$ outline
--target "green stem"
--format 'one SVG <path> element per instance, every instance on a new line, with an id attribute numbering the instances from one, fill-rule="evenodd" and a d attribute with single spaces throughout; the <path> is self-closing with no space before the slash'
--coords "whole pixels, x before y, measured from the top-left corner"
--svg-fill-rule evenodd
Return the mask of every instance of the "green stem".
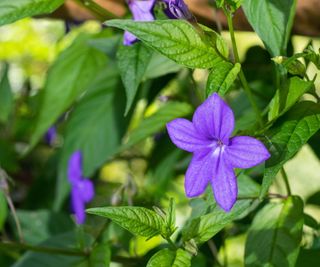
<path id="1" fill-rule="evenodd" d="M 178 248 L 174 242 L 172 241 L 170 237 L 164 237 L 166 241 L 170 244 L 172 248 L 176 250 L 177 248 L 178 250 Z"/>
<path id="2" fill-rule="evenodd" d="M 291 190 L 287 174 L 283 166 L 281 169 L 281 174 L 283 178 L 286 188 L 287 192 L 290 197 L 291 194 Z"/>
<path id="3" fill-rule="evenodd" d="M 116 15 L 111 13 L 102 7 L 92 0 L 74 0 L 79 3 L 94 13 L 103 21 L 117 17 Z"/>
<path id="4" fill-rule="evenodd" d="M 251 104 L 253 109 L 256 114 L 257 120 L 260 126 L 262 127 L 263 125 L 261 114 L 261 112 L 254 99 L 252 92 L 250 88 L 243 72 L 241 68 L 239 73 L 239 77 L 242 84 L 244 90 Z M 234 56 L 235 62 L 240 64 L 240 60 L 238 52 L 237 45 L 235 37 L 233 24 L 232 19 L 232 15 L 228 10 L 224 9 L 224 12 L 227 18 L 228 25 L 231 39 Z"/>

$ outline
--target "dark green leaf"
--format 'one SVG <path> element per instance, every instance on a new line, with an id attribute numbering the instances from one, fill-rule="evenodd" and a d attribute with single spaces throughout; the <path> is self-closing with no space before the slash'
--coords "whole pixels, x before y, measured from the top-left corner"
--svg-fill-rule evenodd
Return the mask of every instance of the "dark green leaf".
<path id="1" fill-rule="evenodd" d="M 109 267 L 111 258 L 111 252 L 110 245 L 108 242 L 104 241 L 101 243 L 100 243 L 94 247 L 90 255 L 89 263 L 89 267 Z"/>
<path id="2" fill-rule="evenodd" d="M 192 68 L 211 68 L 222 62 L 223 60 L 218 54 L 216 50 L 208 44 L 204 35 L 202 36 L 201 30 L 196 28 L 186 21 L 182 20 L 160 20 L 149 22 L 140 22 L 129 20 L 111 20 L 106 22 L 106 25 L 123 29 L 132 33 L 147 45 L 181 65 Z"/>
<path id="3" fill-rule="evenodd" d="M 299 248 L 302 236 L 303 218 L 303 202 L 298 196 L 291 196 L 282 203 L 270 203 L 263 208 L 256 216 L 249 230 L 245 251 L 245 266 L 248 267 L 262 266 L 275 267 L 294 267 L 299 253 Z"/>
<path id="4" fill-rule="evenodd" d="M 179 117 L 183 117 L 191 113 L 192 108 L 189 104 L 180 102 L 169 102 L 169 103 L 160 108 L 155 114 L 149 117 L 142 121 L 138 127 L 131 132 L 128 142 L 124 145 L 122 149 L 126 149 L 139 142 L 143 140 L 149 136 L 156 133 L 164 128 L 167 123 L 172 120 Z"/>
<path id="5" fill-rule="evenodd" d="M 8 78 L 8 65 L 5 65 L 5 66 L 0 75 L 0 122 L 7 122 L 9 116 L 12 111 L 13 107 L 13 95 L 10 84 Z"/>
<path id="6" fill-rule="evenodd" d="M 183 228 L 182 233 L 183 238 L 185 241 L 193 239 L 198 243 L 203 243 L 211 238 L 228 224 L 244 213 L 246 209 L 250 206 L 251 201 L 245 200 L 237 201 L 237 202 L 230 212 L 226 212 L 217 206 L 208 214 L 199 217 L 194 219 L 188 224 Z"/>
<path id="7" fill-rule="evenodd" d="M 52 124 L 54 124 L 61 114 L 67 110 L 70 106 L 85 90 L 90 82 L 94 79 L 97 74 L 106 64 L 106 56 L 101 52 L 88 45 L 87 41 L 89 36 L 81 36 L 68 48 L 62 52 L 49 71 L 43 94 L 43 97 L 33 135 L 31 139 L 31 147 L 33 147 Z"/>
<path id="8" fill-rule="evenodd" d="M 320 250 L 319 249 L 315 250 L 309 249 L 301 249 L 298 257 L 297 262 L 295 267 L 314 267 L 319 265 L 320 254 Z"/>
<path id="9" fill-rule="evenodd" d="M 241 66 L 238 62 L 234 65 L 228 62 L 223 62 L 218 65 L 213 69 L 210 71 L 207 82 L 206 88 L 206 92 L 207 96 L 208 96 L 214 92 L 220 93 L 218 94 L 222 96 L 225 95 L 237 77 L 238 73 L 240 72 Z"/>
<path id="10" fill-rule="evenodd" d="M 271 146 L 269 149 L 272 155 L 270 159 L 266 161 L 266 166 L 264 174 L 260 197 L 262 197 L 266 194 L 276 175 L 283 165 L 286 162 L 293 157 L 308 140 L 313 135 L 320 129 L 320 106 L 313 102 L 305 101 L 297 104 L 271 128 L 267 134 L 270 140 L 269 142 Z"/>
<path id="11" fill-rule="evenodd" d="M 248 20 L 255 31 L 263 41 L 266 47 L 273 56 L 285 55 L 290 33 L 292 26 L 295 13 L 296 4 L 296 0 L 284 0 L 280 1 L 276 0 L 262 0 L 258 1 L 254 0 L 243 0 L 242 7 Z"/>
<path id="12" fill-rule="evenodd" d="M 126 130 L 124 125 L 126 121 L 123 117 L 124 107 L 124 101 L 123 90 L 120 86 L 120 79 L 116 69 L 110 67 L 102 71 L 97 77 L 96 81 L 92 83 L 88 89 L 88 93 L 82 99 L 74 109 L 66 128 L 65 139 L 61 154 L 59 165 L 59 169 L 55 202 L 55 208 L 59 208 L 63 202 L 69 190 L 69 185 L 67 177 L 67 166 L 70 155 L 75 151 L 80 150 L 83 156 L 83 170 L 85 177 L 89 177 L 111 156 L 116 152 L 121 141 L 122 136 Z"/>
<path id="13" fill-rule="evenodd" d="M 102 207 L 100 208 L 92 208 L 87 210 L 87 213 L 97 215 L 108 218 L 118 224 L 122 227 L 134 234 L 150 238 L 154 236 L 162 233 L 164 225 L 163 219 L 155 212 L 151 210 L 141 207 Z"/>
<path id="14" fill-rule="evenodd" d="M 2 231 L 4 224 L 7 218 L 8 210 L 7 205 L 6 198 L 3 192 L 0 187 L 0 232 Z"/>
<path id="15" fill-rule="evenodd" d="M 237 177 L 238 187 L 238 198 L 245 197 L 258 197 L 260 192 L 260 185 L 250 177 L 244 174 L 242 174 Z"/>
<path id="16" fill-rule="evenodd" d="M 152 51 L 148 48 L 141 42 L 138 42 L 130 46 L 121 45 L 118 50 L 117 57 L 117 61 L 122 80 L 126 90 L 127 103 L 125 113 L 126 115 L 132 104 L 138 89 L 139 85 L 143 78 L 152 54 Z"/>
<path id="17" fill-rule="evenodd" d="M 1 0 L 0 5 L 0 26 L 6 24 L 11 23 L 20 19 L 27 17 L 43 14 L 47 14 L 52 12 L 65 2 L 62 0 L 13 0 L 15 1 L 9 0 Z"/>
<path id="18" fill-rule="evenodd" d="M 273 120 L 278 117 L 285 113 L 288 110 L 300 99 L 302 95 L 308 91 L 313 85 L 313 82 L 311 82 L 305 81 L 297 77 L 292 77 L 294 78 L 289 79 L 288 84 L 286 87 L 276 91 L 276 93 L 270 104 L 270 106 L 268 116 L 269 121 Z"/>
<path id="19" fill-rule="evenodd" d="M 305 213 L 304 214 L 304 224 L 316 230 L 319 230 L 320 226 L 316 219 L 315 219 L 311 216 Z"/>

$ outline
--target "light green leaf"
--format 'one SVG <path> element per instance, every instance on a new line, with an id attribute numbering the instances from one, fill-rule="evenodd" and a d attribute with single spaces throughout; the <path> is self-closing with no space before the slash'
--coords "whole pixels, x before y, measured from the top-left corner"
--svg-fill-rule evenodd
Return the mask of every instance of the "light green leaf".
<path id="1" fill-rule="evenodd" d="M 131 20 L 111 20 L 106 22 L 106 25 L 119 28 L 131 32 L 147 45 L 181 65 L 192 68 L 211 68 L 222 62 L 223 60 L 214 48 L 210 46 L 204 34 L 201 30 L 196 28 L 191 24 L 183 20 L 162 20 L 143 22 L 139 22 Z"/>
<path id="2" fill-rule="evenodd" d="M 250 206 L 251 201 L 247 200 L 239 200 L 235 205 L 230 212 L 226 212 L 217 206 L 208 214 L 195 218 L 183 228 L 182 232 L 183 240 L 186 241 L 193 239 L 198 243 L 203 243 L 211 238 L 228 224 L 244 213 L 246 209 Z"/>
<path id="3" fill-rule="evenodd" d="M 179 249 L 175 252 L 168 249 L 162 249 L 151 257 L 146 267 L 190 267 L 191 265 L 191 255 L 187 252 L 185 250 Z"/>
<path id="4" fill-rule="evenodd" d="M 288 110 L 300 99 L 302 95 L 308 91 L 313 85 L 313 82 L 309 81 L 305 81 L 297 77 L 293 77 L 288 80 L 288 84 L 286 88 L 282 88 L 281 90 L 277 90 L 275 95 L 271 101 L 268 116 L 269 121 L 273 120 L 278 117 L 285 113 Z"/>
<path id="5" fill-rule="evenodd" d="M 147 209 L 143 207 L 125 207 L 110 207 L 92 208 L 87 210 L 87 213 L 96 215 L 108 218 L 122 227 L 134 234 L 150 238 L 156 235 L 161 234 L 164 226 L 164 222 L 162 218 L 155 212 L 151 210 Z"/>
<path id="6" fill-rule="evenodd" d="M 314 102 L 304 101 L 293 106 L 289 112 L 277 121 L 267 134 L 270 140 L 270 146 L 271 157 L 266 163 L 260 196 L 262 197 L 266 194 L 276 175 L 283 165 L 286 162 L 294 156 L 299 150 L 320 128 L 320 106 Z"/>
<path id="7" fill-rule="evenodd" d="M 177 72 L 182 69 L 181 65 L 179 65 L 173 61 L 159 53 L 154 51 L 152 55 L 149 63 L 145 72 L 144 79 L 151 79 L 160 77 L 170 73 L 174 73 Z"/>
<path id="8" fill-rule="evenodd" d="M 111 251 L 109 243 L 105 241 L 102 242 L 95 246 L 90 254 L 89 262 L 89 266 L 87 267 L 109 267 L 111 258 Z"/>
<path id="9" fill-rule="evenodd" d="M 36 144 L 50 126 L 55 123 L 61 114 L 67 110 L 70 106 L 85 90 L 90 82 L 94 79 L 97 74 L 106 64 L 106 56 L 101 52 L 88 45 L 87 40 L 89 36 L 81 36 L 73 42 L 73 44 L 60 54 L 58 58 L 50 69 L 48 75 L 42 97 L 42 101 L 32 138 L 31 139 L 31 148 Z"/>
<path id="10" fill-rule="evenodd" d="M 260 186 L 257 182 L 247 175 L 243 174 L 241 174 L 237 177 L 238 189 L 238 198 L 245 197 L 258 197 L 260 193 Z"/>
<path id="11" fill-rule="evenodd" d="M 123 90 L 117 70 L 111 65 L 98 74 L 95 81 L 88 87 L 87 93 L 75 107 L 67 124 L 64 143 L 61 153 L 58 171 L 58 177 L 55 201 L 55 208 L 59 210 L 68 193 L 70 188 L 67 177 L 67 165 L 70 157 L 73 152 L 80 150 L 83 157 L 83 176 L 89 177 L 111 156 L 117 151 L 126 128 L 126 121 L 130 118 L 123 119 L 124 105 L 124 97 Z"/>
<path id="12" fill-rule="evenodd" d="M 169 103 L 160 108 L 155 114 L 143 120 L 139 126 L 131 132 L 128 141 L 122 148 L 122 150 L 126 149 L 139 142 L 143 140 L 149 136 L 156 133 L 164 128 L 167 123 L 172 120 L 179 117 L 184 117 L 192 112 L 192 107 L 188 104 L 180 102 L 169 102 Z"/>
<path id="13" fill-rule="evenodd" d="M 0 122 L 2 122 L 6 123 L 8 120 L 9 116 L 12 111 L 13 107 L 13 95 L 10 84 L 8 78 L 8 65 L 4 65 L 4 67 L 0 75 Z"/>
<path id="14" fill-rule="evenodd" d="M 117 57 L 117 61 L 122 80 L 126 90 L 126 96 L 127 98 L 125 114 L 129 111 L 137 92 L 139 85 L 141 82 L 146 70 L 152 54 L 152 51 L 148 48 L 141 42 L 138 42 L 130 46 L 121 45 L 118 50 Z"/>
<path id="15" fill-rule="evenodd" d="M 64 0 L 7 0 L 0 0 L 0 26 L 6 24 L 11 23 L 20 19 L 27 17 L 43 14 L 47 14 L 52 12 L 58 8 L 58 7 L 64 3 Z"/>
<path id="16" fill-rule="evenodd" d="M 245 267 L 279 267 L 294 267 L 299 253 L 299 249 L 302 235 L 303 219 L 303 201 L 297 196 L 291 196 L 282 203 L 270 203 L 263 208 L 255 217 L 253 222 L 249 230 L 245 250 Z"/>
<path id="17" fill-rule="evenodd" d="M 237 77 L 238 73 L 240 72 L 241 66 L 239 63 L 234 64 L 227 62 L 223 62 L 218 65 L 210 71 L 207 82 L 206 89 L 206 95 L 208 96 L 215 92 L 220 93 L 218 94 L 222 96 L 226 94 Z"/>
<path id="18" fill-rule="evenodd" d="M 283 0 L 279 1 L 275 0 L 243 0 L 242 7 L 247 18 L 252 27 L 262 40 L 272 56 L 286 55 L 286 51 L 287 45 L 289 39 L 295 13 L 296 5 L 297 0 Z"/>
<path id="19" fill-rule="evenodd" d="M 2 190 L 0 188 L 0 232 L 2 231 L 4 224 L 7 218 L 8 212 L 7 204 L 5 195 L 4 194 Z"/>
<path id="20" fill-rule="evenodd" d="M 169 231 L 168 232 L 168 233 L 169 238 L 173 233 L 174 232 L 176 227 L 175 228 L 176 218 L 176 208 L 175 200 L 172 198 L 170 198 L 169 207 L 167 213 L 165 222 L 166 226 Z"/>

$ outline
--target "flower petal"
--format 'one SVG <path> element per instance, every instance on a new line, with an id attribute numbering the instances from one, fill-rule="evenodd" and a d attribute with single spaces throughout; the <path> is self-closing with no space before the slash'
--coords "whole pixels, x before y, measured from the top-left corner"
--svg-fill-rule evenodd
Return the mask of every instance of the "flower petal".
<path id="1" fill-rule="evenodd" d="M 85 220 L 85 206 L 81 196 L 81 194 L 77 188 L 72 188 L 71 195 L 71 202 L 72 210 L 75 215 L 77 225 L 78 224 L 83 224 Z"/>
<path id="2" fill-rule="evenodd" d="M 124 34 L 123 44 L 126 46 L 129 46 L 133 44 L 138 41 L 138 40 L 135 35 L 134 35 L 131 33 L 127 31 L 125 31 Z"/>
<path id="3" fill-rule="evenodd" d="M 76 151 L 70 156 L 68 164 L 68 168 L 67 172 L 70 183 L 74 183 L 81 179 L 82 175 L 82 155 L 80 151 Z"/>
<path id="4" fill-rule="evenodd" d="M 130 0 L 129 3 L 129 7 L 133 15 L 134 20 L 141 21 L 149 21 L 154 20 L 154 15 L 152 14 L 152 10 L 155 4 L 155 0 L 147 0 L 143 1 L 139 0 Z"/>
<path id="5" fill-rule="evenodd" d="M 231 109 L 217 93 L 214 93 L 205 101 L 198 107 L 194 114 L 193 119 L 193 123 L 198 132 L 205 136 L 209 138 L 219 139 L 226 144 L 228 144 L 228 140 L 234 128 L 234 115 Z"/>
<path id="6" fill-rule="evenodd" d="M 190 163 L 185 176 L 185 190 L 187 197 L 193 197 L 201 195 L 205 190 L 208 184 L 212 178 L 212 170 L 211 161 L 210 150 L 202 150 L 201 152 L 195 153 Z"/>
<path id="7" fill-rule="evenodd" d="M 232 167 L 225 162 L 224 155 L 222 157 L 220 154 L 219 160 L 215 162 L 213 178 L 211 179 L 211 183 L 215 199 L 217 203 L 221 208 L 227 212 L 231 210 L 236 201 L 238 192 L 237 183 L 235 175 Z"/>
<path id="8" fill-rule="evenodd" d="M 81 181 L 77 183 L 77 187 L 80 195 L 82 199 L 85 203 L 90 202 L 94 196 L 94 187 L 92 181 L 88 179 L 82 179 Z"/>
<path id="9" fill-rule="evenodd" d="M 266 148 L 263 143 L 256 139 L 248 136 L 237 136 L 230 139 L 229 144 L 226 149 L 226 158 L 233 168 L 249 168 L 257 165 L 268 159 L 270 156 L 270 154 Z"/>
<path id="10" fill-rule="evenodd" d="M 206 139 L 198 133 L 197 133 L 195 128 L 193 124 L 189 121 L 185 119 L 179 118 L 167 123 L 167 130 L 170 137 L 173 143 L 179 148 L 189 152 L 193 152 L 205 147 L 208 147 L 212 141 Z"/>

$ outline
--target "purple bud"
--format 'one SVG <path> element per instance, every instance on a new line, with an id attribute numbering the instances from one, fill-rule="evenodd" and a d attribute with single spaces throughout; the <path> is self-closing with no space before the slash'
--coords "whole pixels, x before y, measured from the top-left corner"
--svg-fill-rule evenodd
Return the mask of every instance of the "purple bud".
<path id="1" fill-rule="evenodd" d="M 165 10 L 164 11 L 167 16 L 172 19 L 178 19 L 193 20 L 194 18 L 188 7 L 183 0 L 163 0 L 166 4 L 167 6 Z"/>
<path id="2" fill-rule="evenodd" d="M 57 136 L 56 128 L 57 127 L 53 126 L 49 128 L 45 135 L 45 140 L 48 145 L 53 145 L 56 140 Z"/>

